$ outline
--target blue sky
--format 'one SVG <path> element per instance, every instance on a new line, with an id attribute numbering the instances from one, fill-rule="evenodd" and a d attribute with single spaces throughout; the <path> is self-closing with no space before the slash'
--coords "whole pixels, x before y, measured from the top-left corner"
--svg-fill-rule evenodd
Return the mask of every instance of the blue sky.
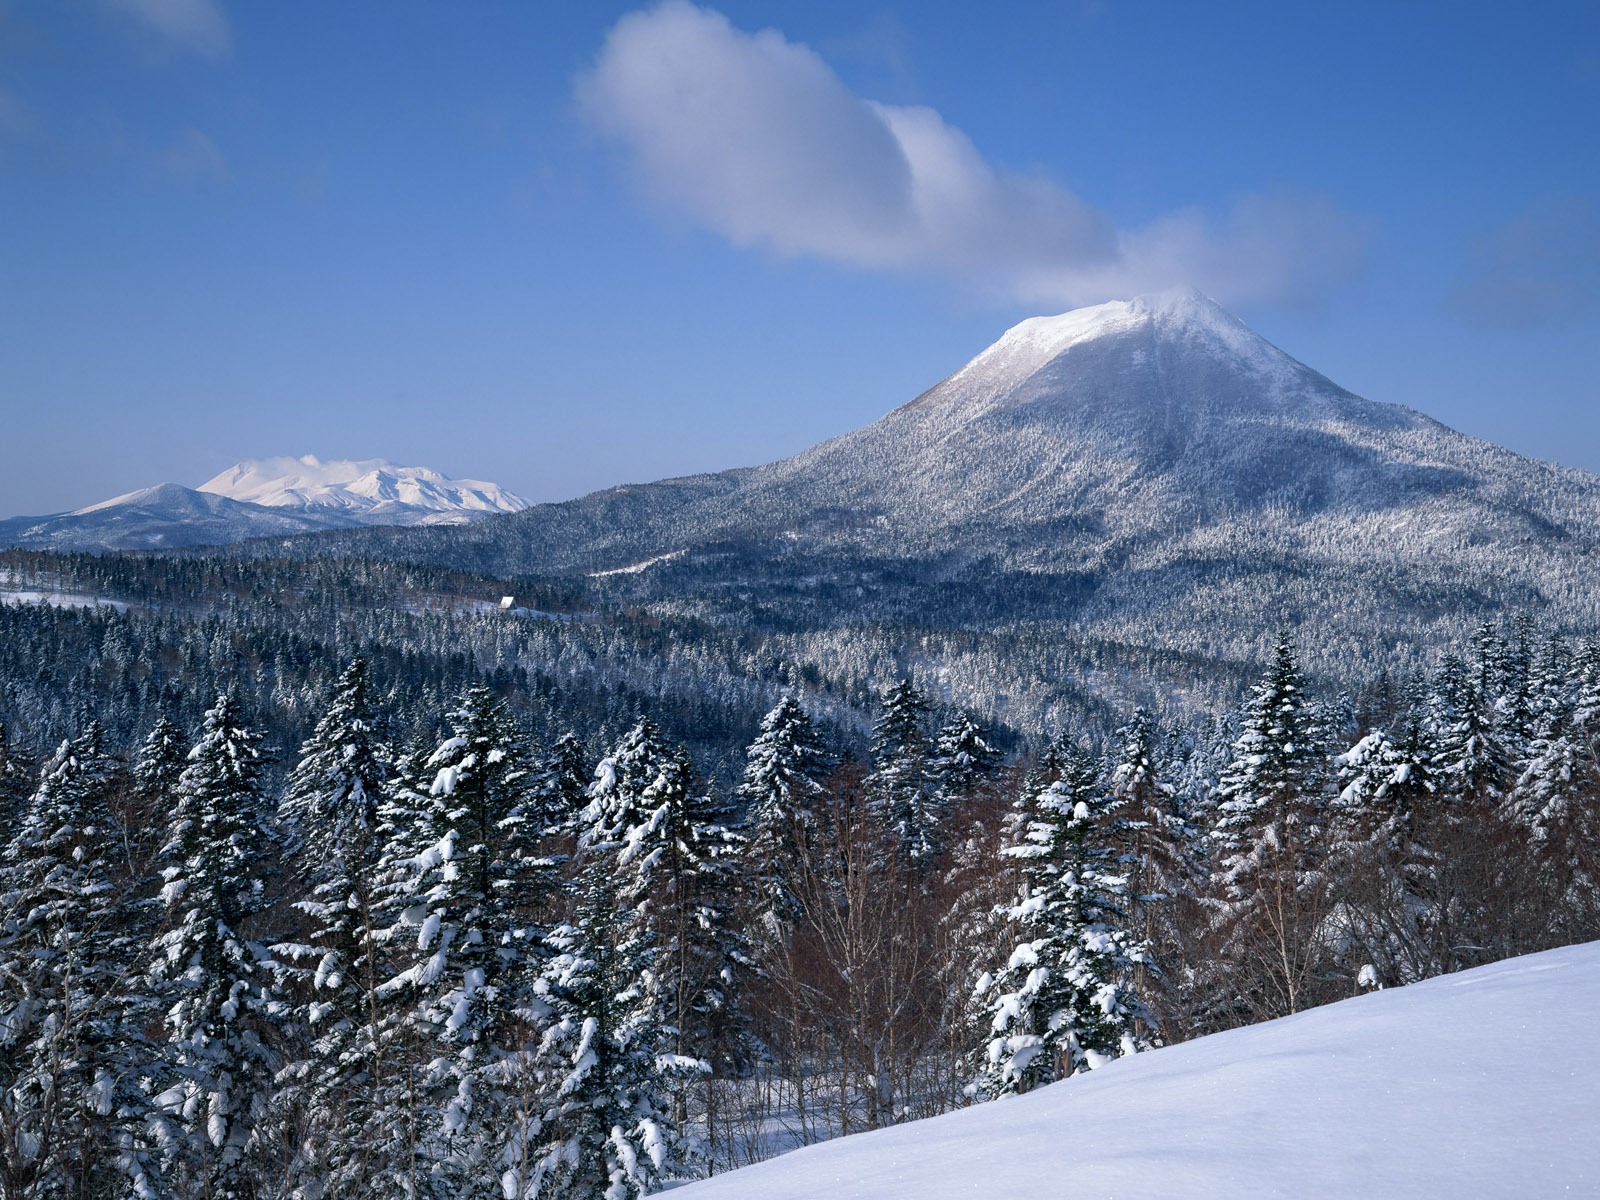
<path id="1" fill-rule="evenodd" d="M 1059 3 L 722 3 L 243 3 L 236 0 L 0 0 L 0 515 L 61 510 L 164 479 L 193 485 L 240 458 L 282 454 L 389 458 L 498 482 L 541 501 L 618 483 L 766 461 L 871 420 L 934 383 L 1023 317 L 1184 282 L 1211 292 L 1284 348 L 1362 395 L 1413 405 L 1459 428 L 1545 458 L 1600 469 L 1600 5 Z"/>

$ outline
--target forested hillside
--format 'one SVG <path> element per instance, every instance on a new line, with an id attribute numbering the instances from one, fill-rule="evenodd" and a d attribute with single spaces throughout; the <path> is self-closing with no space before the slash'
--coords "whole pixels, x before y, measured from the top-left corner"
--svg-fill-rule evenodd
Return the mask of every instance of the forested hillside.
<path id="1" fill-rule="evenodd" d="M 0 1131 L 6 1196 L 629 1196 L 804 1144 L 1036 1088 L 1132 1052 L 1600 934 L 1600 646 L 1538 637 L 1528 627 L 1483 627 L 1402 693 L 1375 680 L 1364 709 L 1310 689 L 1284 633 L 1244 705 L 1203 728 L 1175 728 L 1142 709 L 1124 710 L 1100 751 L 1069 730 L 1036 754 L 1003 755 L 979 722 L 899 679 L 877 695 L 863 754 L 823 734 L 801 698 L 781 696 L 740 753 L 736 788 L 717 787 L 648 712 L 604 735 L 555 679 L 532 721 L 518 679 L 466 680 L 438 712 L 397 716 L 430 696 L 382 686 L 354 644 L 336 685 L 306 702 L 307 736 L 269 772 L 259 731 L 227 688 L 251 694 L 254 662 L 242 654 L 194 723 L 166 718 L 172 687 L 127 702 L 140 727 L 135 749 L 120 755 L 92 717 L 35 765 L 7 747 L 5 851 L 0 863 Z"/>
<path id="2" fill-rule="evenodd" d="M 805 1144 L 1028 1091 L 1129 1054 L 1600 934 L 1600 609 L 1592 586 L 1600 486 L 1341 391 L 1199 298 L 1179 295 L 1023 323 L 962 372 L 875 425 L 769 467 L 611 492 L 455 529 L 321 535 L 159 555 L 0 552 L 0 1191 L 10 1197 L 619 1200 Z"/>

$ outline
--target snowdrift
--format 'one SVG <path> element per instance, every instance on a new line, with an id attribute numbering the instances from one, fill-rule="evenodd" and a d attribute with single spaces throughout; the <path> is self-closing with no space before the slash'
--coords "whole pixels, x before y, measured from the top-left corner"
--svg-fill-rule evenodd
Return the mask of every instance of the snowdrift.
<path id="1" fill-rule="evenodd" d="M 919 1122 L 821 1144 L 677 1190 L 673 1200 L 898 1200 L 1249 1197 L 1335 1198 L 1600 1196 L 1600 942 L 1507 961 L 1141 1055 L 1032 1093 Z"/>

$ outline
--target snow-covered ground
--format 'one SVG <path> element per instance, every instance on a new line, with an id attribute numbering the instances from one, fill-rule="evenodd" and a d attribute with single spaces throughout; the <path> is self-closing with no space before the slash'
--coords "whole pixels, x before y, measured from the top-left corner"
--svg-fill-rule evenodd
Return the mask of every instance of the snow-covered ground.
<path id="1" fill-rule="evenodd" d="M 933 1119 L 818 1145 L 676 1190 L 673 1200 L 1016 1200 L 1226 1198 L 1503 1198 L 1600 1195 L 1600 942 L 1517 959 L 1125 1059 L 1026 1096 L 1002 1100 Z"/>

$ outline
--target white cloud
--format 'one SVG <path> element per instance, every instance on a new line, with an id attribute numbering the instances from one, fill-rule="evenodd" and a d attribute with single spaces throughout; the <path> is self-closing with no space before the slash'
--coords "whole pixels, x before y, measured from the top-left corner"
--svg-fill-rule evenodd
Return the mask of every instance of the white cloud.
<path id="1" fill-rule="evenodd" d="M 212 58 L 226 55 L 231 47 L 231 32 L 226 16 L 215 0 L 103 0 L 109 7 L 133 17 L 179 48 Z"/>
<path id="2" fill-rule="evenodd" d="M 737 244 L 857 266 L 953 278 L 1002 299 L 1045 304 L 1079 304 L 1182 284 L 1197 286 L 1227 303 L 1313 303 L 1360 268 L 1368 236 L 1365 226 L 1319 199 L 1284 195 L 1242 198 L 1221 222 L 1196 212 L 1177 212 L 1140 229 L 1123 229 L 1050 179 L 997 169 L 965 135 L 928 108 L 881 105 L 852 93 L 820 56 L 771 29 L 748 35 L 719 13 L 677 0 L 656 7 L 623 17 L 610 32 L 594 66 L 578 83 L 579 100 L 599 129 L 627 149 L 631 165 L 647 195 Z"/>

